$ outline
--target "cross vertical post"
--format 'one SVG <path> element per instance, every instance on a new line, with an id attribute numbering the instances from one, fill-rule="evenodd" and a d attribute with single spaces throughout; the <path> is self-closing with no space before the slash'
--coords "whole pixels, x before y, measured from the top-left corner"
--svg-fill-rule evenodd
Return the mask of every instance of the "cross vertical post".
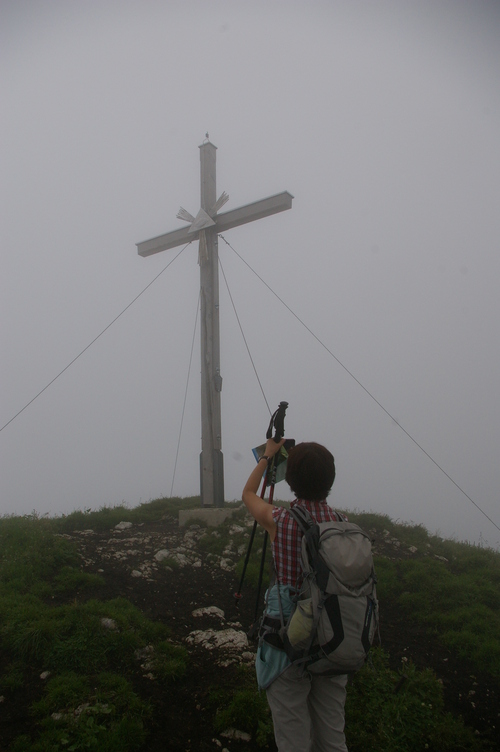
<path id="1" fill-rule="evenodd" d="M 200 275 L 201 364 L 201 399 L 202 445 L 200 457 L 200 488 L 202 505 L 222 507 L 224 503 L 224 486 L 221 421 L 221 395 L 222 381 L 220 370 L 219 282 L 218 271 L 218 236 L 214 227 L 209 227 L 201 231 L 199 255 Z M 201 208 L 210 216 L 216 203 L 216 148 L 210 141 L 200 145 L 201 181 Z"/>
<path id="2" fill-rule="evenodd" d="M 218 235 L 225 231 L 247 223 L 291 208 L 293 196 L 286 191 L 220 214 L 219 210 L 229 199 L 225 192 L 216 200 L 216 148 L 209 140 L 207 132 L 205 141 L 200 147 L 201 177 L 201 207 L 196 217 L 181 207 L 176 217 L 189 223 L 189 228 L 178 229 L 137 244 L 138 255 L 146 257 L 199 239 L 201 348 L 201 411 L 202 447 L 200 457 L 200 486 L 201 502 L 204 507 L 222 507 L 224 503 L 224 487 L 221 418 L 221 397 L 222 379 L 220 371 L 219 288 L 218 263 Z"/>

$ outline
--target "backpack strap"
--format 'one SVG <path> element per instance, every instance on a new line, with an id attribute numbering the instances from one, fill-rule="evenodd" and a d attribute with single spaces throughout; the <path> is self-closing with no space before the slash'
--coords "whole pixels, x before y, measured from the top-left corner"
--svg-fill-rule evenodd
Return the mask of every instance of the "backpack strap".
<path id="1" fill-rule="evenodd" d="M 290 514 L 297 523 L 304 535 L 310 564 L 315 574 L 317 584 L 321 591 L 326 590 L 330 572 L 327 566 L 323 560 L 319 555 L 319 527 L 308 511 L 299 506 L 289 509 Z"/>
<path id="2" fill-rule="evenodd" d="M 308 534 L 307 533 L 315 523 L 315 522 L 310 514 L 307 509 L 299 506 L 294 507 L 290 507 L 288 511 L 299 527 L 304 535 Z"/>

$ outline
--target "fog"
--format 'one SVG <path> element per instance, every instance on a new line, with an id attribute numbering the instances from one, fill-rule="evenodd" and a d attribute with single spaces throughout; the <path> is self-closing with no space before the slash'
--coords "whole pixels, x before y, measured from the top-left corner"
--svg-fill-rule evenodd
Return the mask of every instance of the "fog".
<path id="1" fill-rule="evenodd" d="M 134 244 L 184 225 L 175 217 L 180 205 L 196 215 L 200 204 L 199 148 L 207 133 L 217 148 L 217 192 L 230 194 L 225 211 L 285 190 L 294 195 L 292 210 L 227 231 L 219 242 L 223 445 L 226 500 L 238 499 L 254 461 L 250 449 L 263 441 L 270 409 L 289 401 L 285 426 L 288 437 L 322 442 L 336 455 L 337 477 L 329 502 L 343 509 L 374 510 L 448 536 L 499 546 L 500 349 L 498 345 L 500 251 L 500 7 L 497 2 L 370 0 L 211 2 L 1 0 L 0 10 L 2 310 L 1 514 L 57 514 L 125 502 L 131 506 L 165 495 L 187 496 L 199 494 L 200 400 L 197 245 L 141 259 Z M 276 489 L 277 498 L 291 498 L 283 482 Z"/>

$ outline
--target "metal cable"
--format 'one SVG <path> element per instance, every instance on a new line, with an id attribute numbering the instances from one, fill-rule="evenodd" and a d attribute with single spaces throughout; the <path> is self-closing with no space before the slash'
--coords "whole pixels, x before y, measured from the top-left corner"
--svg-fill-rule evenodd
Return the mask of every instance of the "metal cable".
<path id="1" fill-rule="evenodd" d="M 260 388 L 265 402 L 270 415 L 272 414 L 269 404 L 267 399 L 260 379 L 252 356 L 241 324 L 228 283 L 221 261 L 219 256 L 219 263 L 224 279 L 233 308 L 249 357 Z"/>
<path id="2" fill-rule="evenodd" d="M 0 428 L 0 433 L 11 423 L 40 396 L 94 344 L 144 293 L 166 270 L 181 254 L 193 241 L 189 241 L 179 252 L 153 279 L 97 336 L 72 360 L 42 389 L 20 410 L 8 421 Z"/>
<path id="3" fill-rule="evenodd" d="M 403 432 L 420 450 L 445 476 L 476 508 L 500 532 L 500 528 L 491 518 L 438 463 L 377 399 L 354 375 L 339 359 L 300 318 L 265 281 L 248 263 L 221 234 L 219 236 L 251 271 L 314 338 L 379 407 Z"/>

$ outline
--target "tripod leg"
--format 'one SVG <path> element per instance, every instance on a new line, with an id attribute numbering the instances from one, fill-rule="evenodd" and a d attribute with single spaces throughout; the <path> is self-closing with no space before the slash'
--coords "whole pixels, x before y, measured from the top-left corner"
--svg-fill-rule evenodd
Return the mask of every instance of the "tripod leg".
<path id="1" fill-rule="evenodd" d="M 267 531 L 265 531 L 261 557 L 259 577 L 255 608 L 255 618 L 256 620 L 259 612 L 259 604 L 262 585 L 267 545 L 268 535 Z"/>
<path id="2" fill-rule="evenodd" d="M 257 527 L 257 521 L 254 522 L 251 535 L 244 562 L 242 574 L 240 580 L 237 591 L 234 595 L 235 600 L 237 605 L 242 596 L 241 591 L 243 584 L 248 564 L 255 535 Z M 267 471 L 263 481 L 261 493 L 261 498 L 263 499 L 266 491 L 267 485 Z"/>
<path id="3" fill-rule="evenodd" d="M 235 592 L 234 597 L 237 605 L 242 596 L 241 591 L 249 560 L 254 539 L 257 527 L 257 523 L 255 520 L 254 522 L 251 535 L 244 562 L 243 568 L 237 592 Z"/>
<path id="4" fill-rule="evenodd" d="M 267 529 L 264 534 L 264 538 L 261 559 L 259 577 L 255 609 L 255 617 L 256 619 L 259 611 L 259 606 L 260 596 L 262 585 L 266 553 L 267 546 L 268 534 Z M 272 483 L 270 487 L 269 498 L 268 503 L 272 505 L 273 501 L 274 491 L 274 483 Z"/>

